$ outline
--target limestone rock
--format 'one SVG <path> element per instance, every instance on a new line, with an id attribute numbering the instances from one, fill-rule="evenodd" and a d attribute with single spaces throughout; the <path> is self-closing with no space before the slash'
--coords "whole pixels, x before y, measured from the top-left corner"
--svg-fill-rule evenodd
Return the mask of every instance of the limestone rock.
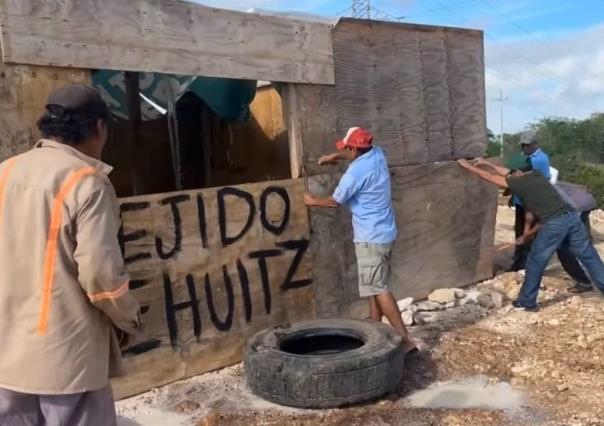
<path id="1" fill-rule="evenodd" d="M 495 291 L 490 294 L 492 304 L 493 302 L 494 307 L 499 308 L 503 306 L 505 300 L 503 295 L 500 293 Z"/>
<path id="2" fill-rule="evenodd" d="M 459 299 L 459 298 L 463 298 L 465 295 L 465 291 L 463 289 L 457 288 L 452 288 L 452 289 L 455 293 L 455 297 Z"/>
<path id="3" fill-rule="evenodd" d="M 398 307 L 401 312 L 407 309 L 412 305 L 414 300 L 413 299 L 412 297 L 409 297 L 398 301 L 397 303 Z"/>
<path id="4" fill-rule="evenodd" d="M 489 294 L 483 293 L 485 294 L 481 294 L 478 298 L 478 304 L 483 307 L 486 308 L 492 308 L 495 306 L 493 300 L 491 296 L 491 294 Z"/>
<path id="5" fill-rule="evenodd" d="M 414 323 L 414 316 L 412 312 L 408 310 L 404 310 L 406 311 L 403 311 L 401 316 L 402 318 L 402 320 L 405 326 L 412 326 Z"/>
<path id="6" fill-rule="evenodd" d="M 478 299 L 481 294 L 481 292 L 477 290 L 472 290 L 465 292 L 465 296 L 461 299 L 459 301 L 459 306 L 464 306 L 470 304 L 476 304 L 478 303 Z"/>
<path id="7" fill-rule="evenodd" d="M 428 300 L 434 302 L 444 304 L 454 302 L 456 298 L 456 294 L 454 289 L 448 288 L 443 289 L 439 289 L 435 290 L 428 296 Z"/>
<path id="8" fill-rule="evenodd" d="M 578 307 L 582 305 L 583 305 L 583 299 L 579 296 L 573 296 L 569 301 L 569 305 L 573 307 Z"/>
<path id="9" fill-rule="evenodd" d="M 418 324 L 429 324 L 437 321 L 439 317 L 439 316 L 437 312 L 419 312 L 415 315 L 415 319 Z"/>
<path id="10" fill-rule="evenodd" d="M 433 311 L 440 310 L 444 309 L 444 306 L 439 303 L 434 302 L 430 301 L 424 301 L 420 302 L 415 305 L 417 309 L 418 312 Z"/>

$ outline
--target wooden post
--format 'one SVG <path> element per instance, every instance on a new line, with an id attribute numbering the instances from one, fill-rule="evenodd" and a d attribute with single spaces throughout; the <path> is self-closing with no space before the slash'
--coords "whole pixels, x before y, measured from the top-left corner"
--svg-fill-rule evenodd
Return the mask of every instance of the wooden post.
<path id="1" fill-rule="evenodd" d="M 298 107 L 296 86 L 293 84 L 284 84 L 281 94 L 286 125 L 288 132 L 291 172 L 293 179 L 303 176 L 304 164 L 302 142 L 302 134 L 300 126 L 299 107 Z"/>

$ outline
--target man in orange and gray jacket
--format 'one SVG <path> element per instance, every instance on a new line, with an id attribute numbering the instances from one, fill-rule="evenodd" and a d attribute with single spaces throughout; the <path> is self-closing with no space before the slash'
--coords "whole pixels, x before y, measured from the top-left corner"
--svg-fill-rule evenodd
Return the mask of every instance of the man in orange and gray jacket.
<path id="1" fill-rule="evenodd" d="M 46 112 L 38 122 L 43 138 L 32 150 L 0 164 L 0 425 L 24 425 L 73 426 L 116 425 L 115 407 L 109 383 L 110 370 L 119 369 L 120 345 L 139 329 L 139 307 L 128 292 L 128 282 L 117 238 L 119 222 L 115 193 L 107 176 L 111 168 L 99 160 L 107 138 L 108 108 L 96 92 L 85 85 L 69 85 L 55 91 L 49 97 Z"/>

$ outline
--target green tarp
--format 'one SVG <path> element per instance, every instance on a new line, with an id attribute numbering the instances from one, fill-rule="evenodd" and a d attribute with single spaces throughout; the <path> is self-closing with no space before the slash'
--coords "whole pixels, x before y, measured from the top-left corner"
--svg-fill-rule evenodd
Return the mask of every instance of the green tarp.
<path id="1" fill-rule="evenodd" d="M 177 100 L 188 91 L 195 93 L 219 117 L 228 121 L 248 121 L 250 117 L 249 105 L 254 99 L 257 81 L 206 77 L 198 77 L 180 76 L 156 73 L 139 73 L 139 87 L 141 98 L 141 112 L 143 120 L 150 120 L 158 118 L 167 112 L 169 99 Z M 125 76 L 121 71 L 102 70 L 92 72 L 92 83 L 110 107 L 113 114 L 118 117 L 128 119 L 128 109 L 126 99 Z"/>

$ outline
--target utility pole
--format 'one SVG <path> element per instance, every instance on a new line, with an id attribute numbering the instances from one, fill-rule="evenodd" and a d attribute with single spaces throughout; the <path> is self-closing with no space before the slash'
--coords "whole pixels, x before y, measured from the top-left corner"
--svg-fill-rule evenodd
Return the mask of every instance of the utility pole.
<path id="1" fill-rule="evenodd" d="M 504 150 L 504 113 L 503 106 L 504 102 L 508 100 L 508 97 L 504 98 L 503 96 L 503 92 L 500 88 L 499 92 L 499 96 L 500 97 L 495 100 L 500 103 L 500 157 L 503 158 Z"/>
<path id="2" fill-rule="evenodd" d="M 370 0 L 352 0 L 352 17 L 356 18 L 360 18 L 371 19 L 371 7 Z"/>

